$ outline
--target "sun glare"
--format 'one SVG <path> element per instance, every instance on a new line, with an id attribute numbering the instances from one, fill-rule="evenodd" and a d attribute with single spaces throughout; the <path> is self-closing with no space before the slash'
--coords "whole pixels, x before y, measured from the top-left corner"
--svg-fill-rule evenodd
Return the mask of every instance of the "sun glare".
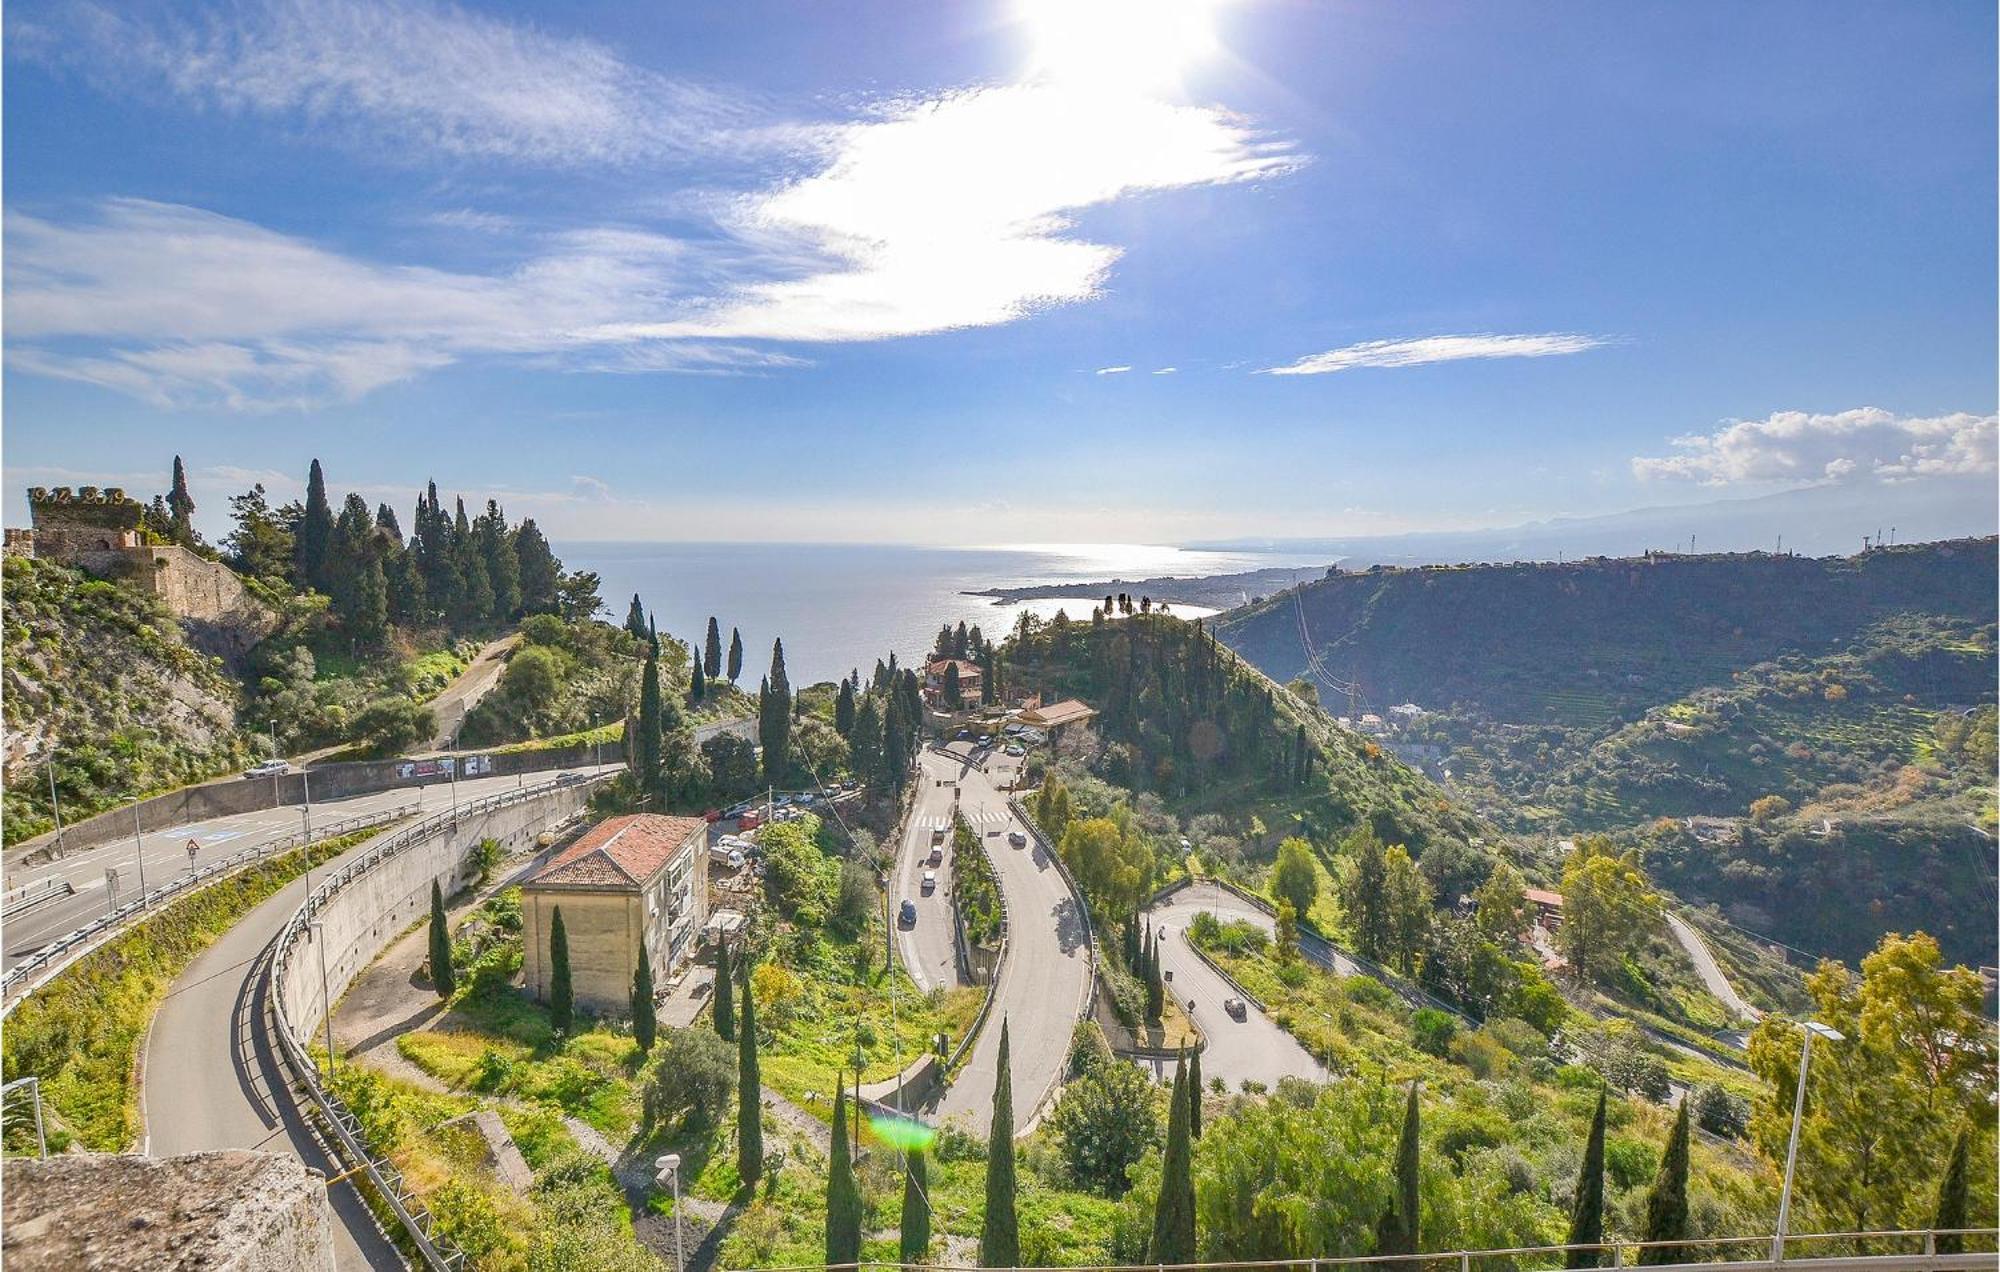
<path id="1" fill-rule="evenodd" d="M 1221 0 L 1021 0 L 1020 12 L 1033 40 L 1034 72 L 1077 86 L 1097 85 L 1127 89 L 1150 89 L 1170 85 L 1187 69 L 1216 48 L 1213 14 Z"/>

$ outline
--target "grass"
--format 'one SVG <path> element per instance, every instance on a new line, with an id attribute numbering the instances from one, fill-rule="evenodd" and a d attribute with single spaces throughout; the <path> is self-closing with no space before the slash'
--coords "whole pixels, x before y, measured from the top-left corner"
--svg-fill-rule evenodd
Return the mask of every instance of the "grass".
<path id="1" fill-rule="evenodd" d="M 624 720 L 618 720 L 598 727 L 553 737 L 532 739 L 491 748 L 492 754 L 506 754 L 539 751 L 617 742 L 622 740 L 624 732 Z"/>
<path id="2" fill-rule="evenodd" d="M 307 850 L 298 850 L 252 866 L 179 900 L 76 963 L 20 1005 L 6 1023 L 3 1069 L 7 1080 L 32 1074 L 41 1077 L 42 1098 L 55 1123 L 49 1147 L 58 1152 L 73 1142 L 95 1152 L 118 1152 L 130 1147 L 139 1136 L 137 1054 L 154 1014 L 176 979 L 194 959 L 240 919 L 306 869 Z M 375 828 L 312 845 L 311 864 L 329 861 L 380 832 Z"/>

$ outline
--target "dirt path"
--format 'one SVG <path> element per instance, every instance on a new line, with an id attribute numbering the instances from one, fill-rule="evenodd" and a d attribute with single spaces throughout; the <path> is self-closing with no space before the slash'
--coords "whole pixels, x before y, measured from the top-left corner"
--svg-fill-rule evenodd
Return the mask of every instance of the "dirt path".
<path id="1" fill-rule="evenodd" d="M 432 750 L 441 750 L 449 746 L 470 710 L 496 685 L 505 668 L 507 656 L 521 638 L 517 632 L 489 643 L 480 650 L 464 671 L 426 704 L 432 709 L 436 732 L 430 744 Z"/>

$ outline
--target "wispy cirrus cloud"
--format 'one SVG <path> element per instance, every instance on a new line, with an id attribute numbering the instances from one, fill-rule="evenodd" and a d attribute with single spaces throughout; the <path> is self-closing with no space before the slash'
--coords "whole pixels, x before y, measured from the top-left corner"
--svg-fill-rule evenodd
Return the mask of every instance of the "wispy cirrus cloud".
<path id="1" fill-rule="evenodd" d="M 1304 357 L 1290 364 L 1263 368 L 1258 374 L 1285 375 L 1317 375 L 1363 368 L 1394 368 L 1473 359 L 1532 358 L 1574 354 L 1588 351 L 1610 343 L 1605 337 L 1573 333 L 1546 333 L 1538 334 L 1503 334 L 1442 335 L 1409 339 L 1368 341 Z"/>
<path id="2" fill-rule="evenodd" d="M 1093 374 L 1100 376 L 1118 375 L 1129 373 L 1133 368 L 1128 365 L 1115 365 L 1098 368 Z"/>
<path id="3" fill-rule="evenodd" d="M 437 0 L 259 0 L 190 14 L 67 0 L 13 14 L 8 29 L 11 51 L 69 67 L 117 92 L 151 91 L 223 113 L 274 117 L 360 143 L 390 142 L 377 153 L 428 153 L 564 165 L 625 163 L 745 141 L 742 104 L 727 95 L 630 65 L 601 43 L 492 18 Z"/>
<path id="4" fill-rule="evenodd" d="M 1903 417 L 1882 408 L 1864 407 L 1835 413 L 1777 412 L 1762 420 L 1732 421 L 1709 433 L 1687 435 L 1670 440 L 1677 453 L 1660 457 L 1636 457 L 1631 461 L 1633 473 L 1641 479 L 1691 481 L 1710 487 L 1765 484 L 1820 484 L 1873 480 L 1893 482 L 1929 477 L 1975 476 L 1995 473 L 2000 440 L 2000 416 L 1957 413 L 1931 417 Z"/>

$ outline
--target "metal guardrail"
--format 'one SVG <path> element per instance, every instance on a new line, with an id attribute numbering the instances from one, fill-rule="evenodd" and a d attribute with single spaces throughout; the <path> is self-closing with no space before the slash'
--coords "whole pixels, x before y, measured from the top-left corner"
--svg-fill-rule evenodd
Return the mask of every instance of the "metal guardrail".
<path id="1" fill-rule="evenodd" d="M 468 1266 L 466 1254 L 447 1239 L 434 1234 L 432 1216 L 405 1183 L 399 1170 L 384 1156 L 370 1150 L 359 1120 L 320 1079 L 318 1067 L 288 1018 L 281 989 L 295 947 L 302 939 L 313 916 L 343 889 L 391 859 L 456 826 L 462 819 L 581 786 L 587 787 L 610 776 L 604 773 L 581 781 L 555 781 L 482 798 L 433 815 L 376 842 L 368 852 L 323 879 L 281 929 L 266 974 L 266 994 L 282 1059 L 332 1135 L 330 1150 L 353 1170 L 364 1171 L 433 1272 L 455 1272 Z"/>
<path id="2" fill-rule="evenodd" d="M 74 894 L 74 887 L 68 880 L 53 875 L 6 892 L 4 902 L 0 902 L 0 919 L 8 919 L 51 900 Z"/>
<path id="3" fill-rule="evenodd" d="M 79 959 L 115 937 L 164 902 L 198 890 L 248 866 L 301 847 L 309 841 L 304 830 L 290 832 L 258 847 L 247 849 L 201 869 L 176 876 L 84 926 L 63 935 L 0 975 L 1 1020 L 24 1000 Z M 405 818 L 419 805 L 407 803 L 396 808 L 350 818 L 316 827 L 309 840 L 316 843 Z"/>
<path id="4" fill-rule="evenodd" d="M 1396 1254 L 1310 1257 L 1280 1260 L 1131 1265 L 1083 1265 L 1067 1268 L 1015 1266 L 1000 1272 L 1335 1272 L 1348 1267 L 1389 1268 L 1404 1272 L 1469 1272 L 1478 1267 L 1562 1266 L 1570 1252 L 1594 1253 L 1613 1269 L 1635 1265 L 1633 1255 L 1647 1251 L 1667 1251 L 1695 1256 L 1651 1266 L 1690 1272 L 1725 1269 L 1731 1272 L 1779 1272 L 1788 1267 L 1824 1272 L 1949 1272 L 1996 1267 L 1993 1251 L 1942 1253 L 1938 1249 L 1939 1238 L 1956 1237 L 1966 1244 L 1993 1244 L 2000 1235 L 1994 1227 L 1789 1234 L 1780 1241 L 1772 1234 L 1663 1241 L 1628 1241 Z M 811 1264 L 739 1269 L 735 1272 L 865 1272 L 870 1269 L 930 1272 L 994 1272 L 971 1265 L 864 1262 L 839 1265 Z M 1893 1242 L 1907 1246 L 1904 1252 L 1881 1254 L 1846 1253 L 1796 1254 L 1789 1247 L 1836 1242 Z M 1728 1249 L 1760 1251 L 1746 1258 L 1713 1257 Z"/>

